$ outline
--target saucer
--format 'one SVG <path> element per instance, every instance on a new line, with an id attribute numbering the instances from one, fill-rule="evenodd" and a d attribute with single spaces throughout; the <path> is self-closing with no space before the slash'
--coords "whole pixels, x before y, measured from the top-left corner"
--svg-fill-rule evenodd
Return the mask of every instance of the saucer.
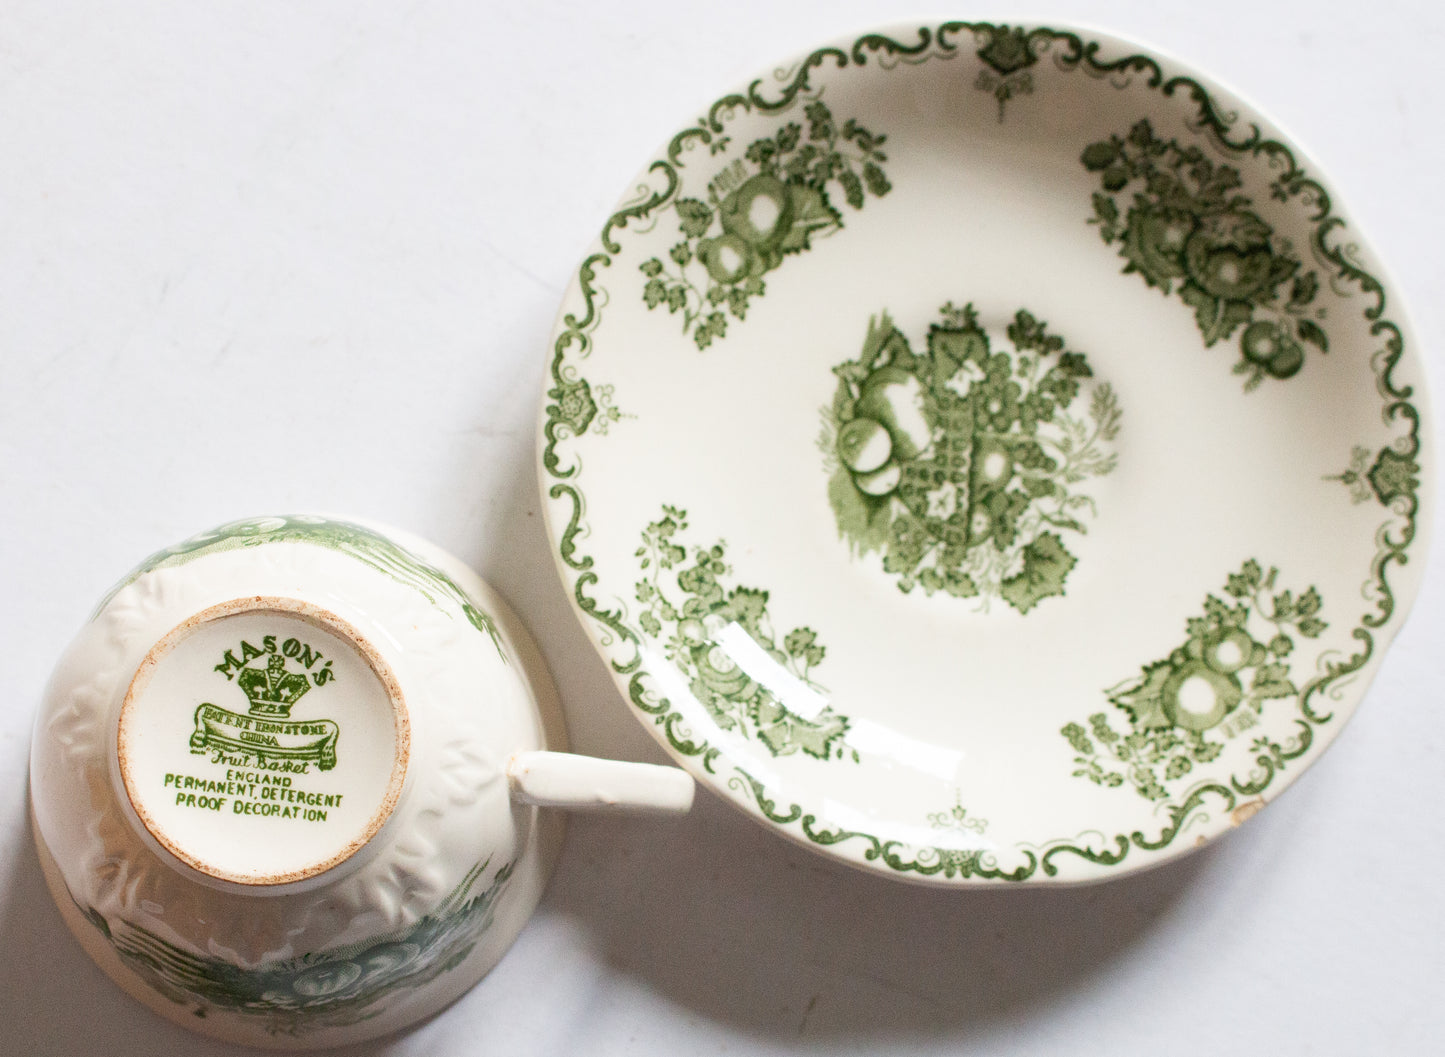
<path id="1" fill-rule="evenodd" d="M 782 835 L 841 861 L 897 878 L 943 884 L 1092 881 L 1160 864 L 1244 822 L 1321 755 L 1356 708 L 1420 585 L 1430 448 L 1422 366 L 1395 295 L 1316 166 L 1252 107 L 1188 68 L 1114 37 L 1064 29 L 951 23 L 886 30 L 821 48 L 718 98 L 648 161 L 574 276 L 558 318 L 541 429 L 541 474 L 555 557 L 579 616 L 638 719 L 700 781 Z"/>

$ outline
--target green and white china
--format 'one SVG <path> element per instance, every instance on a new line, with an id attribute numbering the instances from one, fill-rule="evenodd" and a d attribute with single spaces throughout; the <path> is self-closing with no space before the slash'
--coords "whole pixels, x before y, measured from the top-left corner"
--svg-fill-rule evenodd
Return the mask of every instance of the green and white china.
<path id="1" fill-rule="evenodd" d="M 554 332 L 539 463 L 555 557 L 579 616 L 634 713 L 679 762 L 726 799 L 795 842 L 885 876 L 938 884 L 1090 882 L 1157 865 L 1240 824 L 1297 778 L 1331 743 L 1359 703 L 1419 586 L 1433 469 L 1421 361 L 1393 290 L 1318 168 L 1255 109 L 1187 67 L 1117 38 L 1064 28 L 951 23 L 900 27 L 841 41 L 779 65 L 703 108 L 646 163 L 573 277 Z"/>
<path id="2" fill-rule="evenodd" d="M 264 517 L 224 526 L 152 556 L 111 592 L 58 665 L 37 721 L 30 763 L 34 830 L 46 879 L 69 927 L 95 961 L 133 996 L 185 1026 L 231 1041 L 286 1048 L 335 1046 L 398 1030 L 456 999 L 498 961 L 530 916 L 553 867 L 563 831 L 560 817 L 538 806 L 679 812 L 690 806 L 693 781 L 679 770 L 569 756 L 555 692 L 533 641 L 503 602 L 470 570 L 432 545 L 389 529 L 319 516 Z"/>

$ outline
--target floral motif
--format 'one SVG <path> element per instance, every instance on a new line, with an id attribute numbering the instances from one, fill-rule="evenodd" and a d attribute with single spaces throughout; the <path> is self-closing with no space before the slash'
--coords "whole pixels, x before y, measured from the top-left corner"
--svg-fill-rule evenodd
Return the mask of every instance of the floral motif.
<path id="1" fill-rule="evenodd" d="M 971 816 L 959 800 L 952 809 L 928 814 L 929 823 L 932 829 L 975 835 L 971 838 L 964 837 L 964 843 L 978 841 L 977 847 L 933 847 L 927 851 L 945 877 L 969 877 L 985 873 L 994 865 L 992 847 L 981 839 L 988 826 L 987 820 Z"/>
<path id="2" fill-rule="evenodd" d="M 785 123 L 774 136 L 757 139 L 708 183 L 706 200 L 680 197 L 672 203 L 683 239 L 670 249 L 667 263 L 655 256 L 640 265 L 645 278 L 642 297 L 649 310 L 665 305 L 670 313 L 682 312 L 684 332 L 690 333 L 700 350 L 726 335 L 729 315 L 743 321 L 751 298 L 765 293 L 764 275 L 780 266 L 786 255 L 807 251 L 815 240 L 843 227 L 842 215 L 829 198 L 840 191 L 850 208 L 862 209 L 868 192 L 881 197 L 892 188 L 880 164 L 888 160 L 881 148 L 887 136 L 873 134 L 850 119 L 839 126 L 825 103 L 817 99 L 806 106 L 807 132 L 796 122 Z"/>
<path id="3" fill-rule="evenodd" d="M 1390 448 L 1384 448 L 1380 452 L 1368 474 L 1369 483 L 1382 504 L 1389 506 L 1397 499 L 1406 498 L 1413 504 L 1419 484 L 1420 465 L 1411 457 L 1400 453 Z"/>
<path id="4" fill-rule="evenodd" d="M 859 757 L 843 742 L 850 722 L 827 706 L 810 674 L 827 652 L 809 627 L 797 627 L 777 641 L 767 611 L 769 592 L 746 586 L 726 587 L 733 571 L 726 561 L 725 543 L 689 548 L 677 540 L 688 527 L 685 511 L 664 505 L 662 519 L 647 526 L 636 554 L 644 577 L 636 583 L 636 598 L 643 608 L 638 621 L 646 636 L 664 642 L 665 657 L 687 678 L 690 691 L 721 729 L 757 738 L 774 757 L 802 752 L 823 760 Z M 796 711 L 804 701 L 815 706 L 807 718 Z"/>
<path id="5" fill-rule="evenodd" d="M 574 436 L 581 436 L 586 433 L 598 411 L 597 404 L 592 395 L 591 388 L 586 380 L 578 378 L 562 382 L 548 391 L 547 395 L 552 402 L 547 407 L 548 418 L 568 428 Z"/>
<path id="6" fill-rule="evenodd" d="M 1350 492 L 1351 502 L 1356 505 L 1368 501 L 1372 493 L 1367 471 L 1367 467 L 1370 453 L 1368 448 L 1356 444 L 1351 450 L 1350 464 L 1346 470 L 1339 474 L 1325 476 L 1323 480 L 1336 480 L 1346 485 Z"/>
<path id="7" fill-rule="evenodd" d="M 1289 589 L 1275 593 L 1277 569 L 1265 570 L 1252 559 L 1225 581 L 1226 601 L 1210 594 L 1204 602 L 1204 614 L 1186 622 L 1187 641 L 1167 658 L 1145 666 L 1141 675 L 1107 691 L 1110 702 L 1127 715 L 1130 727 L 1123 734 L 1115 730 L 1106 712 L 1089 716 L 1089 730 L 1077 723 L 1069 723 L 1060 731 L 1076 751 L 1074 775 L 1107 787 L 1119 787 L 1127 780 L 1140 795 L 1152 800 L 1168 800 L 1176 783 L 1200 765 L 1218 758 L 1226 744 L 1212 733 L 1231 739 L 1256 726 L 1267 700 L 1295 697 L 1301 692 L 1291 679 L 1289 659 L 1296 645 L 1292 634 L 1315 640 L 1328 626 L 1319 616 L 1323 601 L 1313 586 L 1296 597 Z"/>
<path id="8" fill-rule="evenodd" d="M 593 423 L 593 431 L 600 435 L 605 435 L 613 423 L 620 421 L 623 417 L 634 418 L 634 415 L 626 415 L 613 403 L 615 387 L 610 384 L 596 386 L 595 395 L 595 400 L 597 407 L 597 414 Z"/>
<path id="9" fill-rule="evenodd" d="M 1236 373 L 1247 375 L 1246 390 L 1252 390 L 1267 378 L 1286 379 L 1298 373 L 1305 362 L 1305 343 L 1327 352 L 1329 339 L 1314 318 L 1324 313 L 1311 308 L 1320 287 L 1317 272 L 1304 271 L 1289 247 L 1253 209 L 1252 199 L 1238 192 L 1242 182 L 1237 168 L 1212 162 L 1200 148 L 1158 138 L 1147 120 L 1141 120 L 1126 134 L 1089 144 L 1080 157 L 1085 168 L 1099 174 L 1103 191 L 1093 194 L 1094 222 L 1106 244 L 1117 244 L 1127 273 L 1136 272 L 1167 296 L 1177 287 L 1179 298 L 1193 309 L 1207 348 L 1241 329 Z M 1122 214 L 1119 194 L 1132 187 L 1133 197 Z"/>
<path id="10" fill-rule="evenodd" d="M 1024 614 L 1045 598 L 1060 594 L 1075 562 L 1060 533 L 1087 531 L 1079 516 L 1094 509 L 1093 499 L 1074 490 L 1083 480 L 1112 472 L 1117 458 L 1105 448 L 1117 435 L 1121 413 L 1109 384 L 1093 389 L 1087 419 L 1069 413 L 1092 371 L 1082 354 L 1065 350 L 1065 341 L 1023 309 L 1005 331 L 1014 349 L 995 348 L 972 307 L 945 306 L 918 354 L 885 312 L 871 322 L 860 356 L 833 369 L 839 381 L 832 405 L 824 410 L 825 428 L 821 444 L 831 476 L 829 496 L 840 532 L 858 552 L 882 551 L 884 571 L 895 574 L 904 593 L 916 587 L 985 601 L 998 596 Z"/>
<path id="11" fill-rule="evenodd" d="M 983 39 L 975 54 L 984 63 L 975 82 L 975 88 L 992 93 L 998 105 L 999 122 L 1004 120 L 1006 103 L 1016 95 L 1027 95 L 1033 92 L 1033 81 L 1030 68 L 1037 62 L 1037 57 L 1029 43 L 1030 35 L 1022 28 L 1001 25 L 996 27 L 979 27 L 975 34 Z"/>
<path id="12" fill-rule="evenodd" d="M 1413 507 L 1417 501 L 1420 467 L 1415 458 L 1388 447 L 1381 449 L 1371 465 L 1369 461 L 1370 450 L 1357 445 L 1352 448 L 1349 467 L 1340 474 L 1328 475 L 1323 479 L 1340 481 L 1349 488 L 1352 503 L 1357 504 L 1367 501 L 1372 495 L 1384 506 L 1391 507 L 1397 500 L 1404 499 Z"/>
<path id="13" fill-rule="evenodd" d="M 977 833 L 981 835 L 987 830 L 988 820 L 971 816 L 959 800 L 949 811 L 942 811 L 928 814 L 930 826 L 935 829 Z"/>
<path id="14" fill-rule="evenodd" d="M 547 391 L 549 402 L 546 406 L 547 425 L 554 430 L 560 426 L 567 435 L 582 436 L 590 430 L 599 435 L 606 435 L 613 424 L 627 416 L 613 403 L 614 385 L 599 385 L 594 389 L 584 378 L 573 378 L 561 382 Z"/>

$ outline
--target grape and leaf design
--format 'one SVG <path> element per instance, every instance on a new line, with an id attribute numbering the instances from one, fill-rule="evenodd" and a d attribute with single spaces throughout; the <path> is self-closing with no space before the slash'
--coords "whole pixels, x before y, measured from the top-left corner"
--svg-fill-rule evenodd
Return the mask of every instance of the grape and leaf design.
<path id="1" fill-rule="evenodd" d="M 1083 408 L 1076 407 L 1093 372 L 1086 358 L 1025 309 L 1018 310 L 1004 332 L 1012 348 L 990 338 L 972 305 L 946 304 L 917 351 L 886 312 L 871 320 L 860 355 L 833 368 L 838 381 L 833 402 L 823 410 L 824 426 L 820 444 L 830 475 L 828 495 L 839 531 L 856 554 L 881 551 L 883 568 L 906 594 L 915 588 L 988 602 L 999 597 L 1024 615 L 1048 597 L 1062 595 L 1077 558 L 1066 547 L 1066 536 L 1087 532 L 1083 517 L 1095 514 L 1095 501 L 1078 486 L 1112 471 L 1118 459 L 1110 447 L 1120 428 L 1121 412 L 1110 384 L 1093 385 Z"/>
<path id="2" fill-rule="evenodd" d="M 1118 246 L 1125 273 L 1137 273 L 1166 296 L 1174 292 L 1193 310 L 1206 347 L 1211 347 L 1241 330 L 1235 372 L 1246 376 L 1245 389 L 1250 392 L 1268 378 L 1283 379 L 1295 376 L 1304 365 L 1306 344 L 1328 352 L 1328 337 L 1317 321 L 1325 312 L 1314 305 L 1321 284 L 1317 272 L 1303 269 L 1291 246 L 1253 210 L 1253 200 L 1240 192 L 1242 182 L 1239 169 L 1210 160 L 1199 146 L 1182 147 L 1178 141 L 1159 138 L 1147 119 L 1138 121 L 1127 133 L 1089 144 L 1080 155 L 1084 168 L 1099 174 L 1102 190 L 1093 194 L 1094 223 L 1105 243 Z M 1276 180 L 1273 196 L 1287 201 L 1288 190 Z"/>
<path id="3" fill-rule="evenodd" d="M 1320 616 L 1323 599 L 1313 585 L 1300 593 L 1278 587 L 1278 571 L 1251 559 L 1227 578 L 1222 598 L 1212 594 L 1205 598 L 1202 614 L 1186 621 L 1186 641 L 1164 658 L 1144 666 L 1140 674 L 1105 692 L 1118 712 L 1089 715 L 1087 728 L 1072 721 L 1060 730 L 1076 752 L 1074 775 L 1108 788 L 1129 784 L 1146 799 L 1164 801 L 1176 793 L 1179 781 L 1220 756 L 1228 741 L 1257 726 L 1267 701 L 1297 697 L 1301 691 L 1291 679 L 1290 661 L 1299 639 L 1317 639 L 1328 626 Z M 1256 739 L 1251 750 L 1269 754 L 1276 749 L 1268 739 Z M 1121 714 L 1128 724 L 1115 729 Z"/>
<path id="4" fill-rule="evenodd" d="M 667 260 L 653 256 L 639 266 L 645 278 L 642 297 L 649 310 L 665 306 L 670 313 L 682 315 L 684 329 L 702 350 L 726 335 L 729 315 L 742 322 L 752 298 L 765 294 L 764 276 L 779 267 L 787 256 L 809 250 L 814 239 L 830 235 L 843 227 L 843 217 L 833 200 L 839 194 L 851 209 L 863 209 L 867 195 L 882 196 L 892 188 L 883 170 L 885 136 L 872 133 L 851 119 L 839 125 L 826 103 L 816 99 L 804 107 L 807 129 L 795 121 L 783 124 L 774 135 L 758 139 L 708 182 L 706 199 L 684 196 L 671 203 L 682 237 L 668 252 Z"/>
<path id="5" fill-rule="evenodd" d="M 807 718 L 787 708 L 776 692 L 782 684 L 801 685 L 815 692 L 824 689 L 810 677 L 827 653 L 812 629 L 798 626 L 780 637 L 771 628 L 768 591 L 735 584 L 724 541 L 708 546 L 685 545 L 682 537 L 688 530 L 687 512 L 664 504 L 661 518 L 646 527 L 636 554 L 642 576 L 634 591 L 642 608 L 637 621 L 646 637 L 662 644 L 664 655 L 688 683 L 689 690 L 720 728 L 759 741 L 774 757 L 803 753 L 822 760 L 858 759 L 858 754 L 844 743 L 850 721 L 826 706 Z M 766 656 L 771 679 L 755 665 L 741 666 L 728 645 L 739 628 Z"/>

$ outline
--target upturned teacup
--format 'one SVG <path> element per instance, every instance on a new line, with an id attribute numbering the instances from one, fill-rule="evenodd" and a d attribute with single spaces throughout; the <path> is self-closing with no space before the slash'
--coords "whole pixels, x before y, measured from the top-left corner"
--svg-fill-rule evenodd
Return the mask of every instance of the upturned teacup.
<path id="1" fill-rule="evenodd" d="M 127 991 L 172 1020 L 226 1040 L 279 1047 L 328 1047 L 394 1031 L 447 1005 L 494 966 L 532 914 L 554 864 L 564 826 L 554 807 L 686 811 L 693 781 L 676 769 L 567 756 L 561 710 L 535 644 L 502 600 L 462 563 L 407 533 L 329 517 L 291 516 L 243 520 L 194 537 L 147 559 L 108 594 L 57 666 L 37 721 L 30 764 L 34 831 L 47 882 L 70 929 L 96 962 Z"/>

